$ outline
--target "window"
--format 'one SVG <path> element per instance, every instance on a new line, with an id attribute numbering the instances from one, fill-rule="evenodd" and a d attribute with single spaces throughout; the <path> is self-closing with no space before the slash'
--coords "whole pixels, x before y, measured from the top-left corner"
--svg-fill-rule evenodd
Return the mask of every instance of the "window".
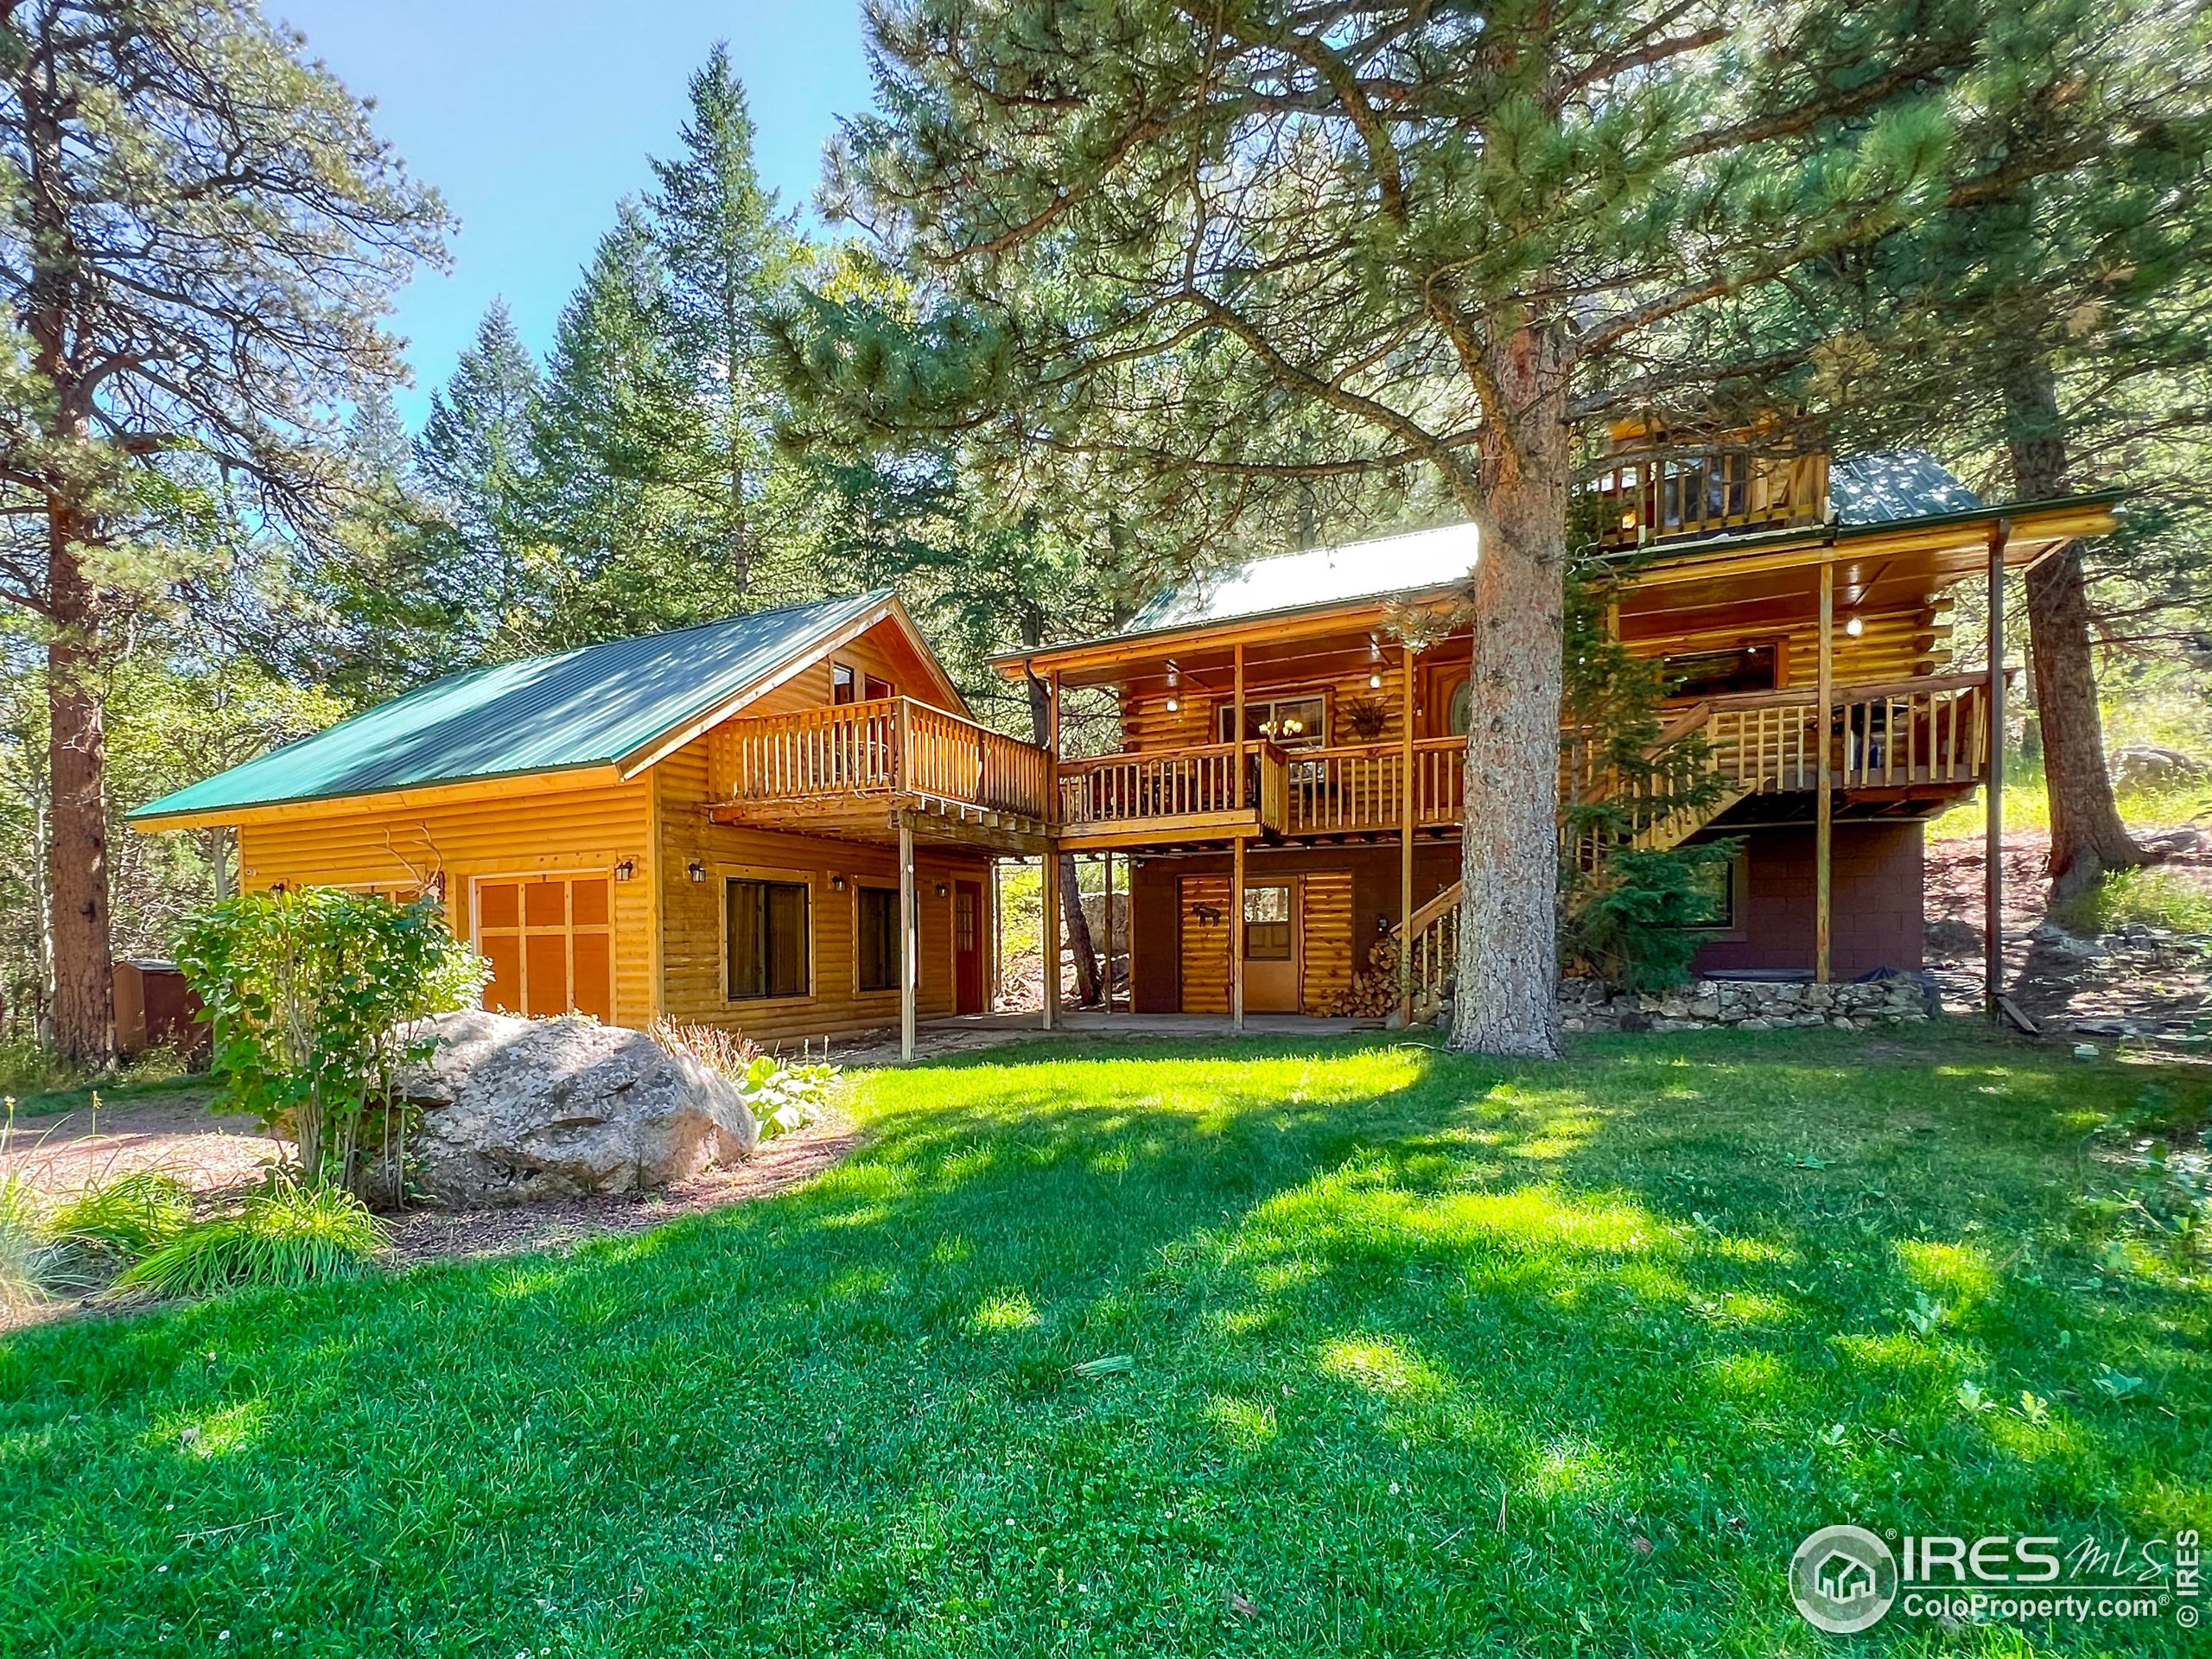
<path id="1" fill-rule="evenodd" d="M 1468 732 L 1471 718 L 1471 681 L 1470 677 L 1461 676 L 1452 683 L 1446 702 L 1446 735 L 1464 737 Z"/>
<path id="2" fill-rule="evenodd" d="M 1291 889 L 1287 885 L 1247 887 L 1244 895 L 1245 958 L 1253 961 L 1288 961 L 1292 956 L 1292 918 Z"/>
<path id="3" fill-rule="evenodd" d="M 1284 748 L 1325 746 L 1327 740 L 1327 706 L 1325 698 L 1319 695 L 1247 701 L 1244 705 L 1246 741 L 1271 740 Z M 1220 707 L 1217 721 L 1220 742 L 1236 741 L 1233 702 Z"/>
<path id="4" fill-rule="evenodd" d="M 857 928 L 855 945 L 859 988 L 866 992 L 899 988 L 899 947 L 898 927 L 898 894 L 895 889 L 861 887 L 857 889 Z"/>
<path id="5" fill-rule="evenodd" d="M 1735 926 L 1737 879 L 1739 859 L 1708 861 L 1691 865 L 1687 875 L 1694 895 L 1693 906 L 1694 918 L 1685 925 L 1694 929 L 1721 931 L 1732 929 Z"/>
<path id="6" fill-rule="evenodd" d="M 864 691 L 866 699 L 871 702 L 887 699 L 896 695 L 893 683 L 868 674 L 864 677 Z"/>
<path id="7" fill-rule="evenodd" d="M 855 701 L 855 671 L 849 664 L 832 662 L 831 704 L 836 705 L 849 704 Z"/>
<path id="8" fill-rule="evenodd" d="M 733 1001 L 803 996 L 809 995 L 809 893 L 805 884 L 733 878 L 726 886 L 728 999 Z"/>
<path id="9" fill-rule="evenodd" d="M 1668 696 L 1681 698 L 1698 698 L 1741 692 L 1770 690 L 1777 688 L 1777 652 L 1775 645 L 1769 643 L 1726 650 L 1671 656 L 1662 658 L 1662 669 Z"/>

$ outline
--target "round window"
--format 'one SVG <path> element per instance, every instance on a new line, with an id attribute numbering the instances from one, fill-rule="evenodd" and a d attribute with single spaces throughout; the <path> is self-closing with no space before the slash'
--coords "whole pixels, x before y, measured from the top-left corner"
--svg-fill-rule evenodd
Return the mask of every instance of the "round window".
<path id="1" fill-rule="evenodd" d="M 1455 736 L 1465 736 L 1471 724 L 1471 679 L 1463 677 L 1455 683 L 1447 704 L 1447 734 Z"/>

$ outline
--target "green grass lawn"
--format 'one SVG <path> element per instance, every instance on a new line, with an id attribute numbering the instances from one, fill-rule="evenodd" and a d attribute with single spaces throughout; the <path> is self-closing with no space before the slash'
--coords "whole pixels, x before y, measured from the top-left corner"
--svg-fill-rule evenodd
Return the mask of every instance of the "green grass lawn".
<path id="1" fill-rule="evenodd" d="M 2168 1618 L 2153 1625 L 1931 1630 L 1898 1618 L 1850 1642 L 1818 1636 L 1790 1608 L 1783 1572 L 1800 1537 L 1833 1521 L 1920 1532 L 2153 1535 L 2212 1522 L 2212 1334 L 2202 1267 L 2154 1220 L 2164 1199 L 2105 1150 L 2212 1111 L 2202 1073 L 2161 1072 L 1941 1033 L 1885 1043 L 1819 1032 L 1609 1039 L 1558 1067 L 1483 1065 L 1388 1041 L 1028 1049 L 856 1079 L 862 1149 L 809 1189 L 568 1254 L 439 1267 L 402 1277 L 37 1330 L 0 1340 L 0 1651 L 48 1654 L 896 1655 L 1761 1654 L 1830 1650 L 2158 1653 L 2196 1650 Z M 1071 1366 L 1123 1354 L 1128 1374 L 1084 1377 Z"/>

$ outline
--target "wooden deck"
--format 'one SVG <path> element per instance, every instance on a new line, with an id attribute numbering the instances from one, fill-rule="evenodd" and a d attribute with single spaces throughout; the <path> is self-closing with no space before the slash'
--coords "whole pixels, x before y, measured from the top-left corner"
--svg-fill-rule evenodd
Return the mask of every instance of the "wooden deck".
<path id="1" fill-rule="evenodd" d="M 894 840 L 902 819 L 923 839 L 963 842 L 1012 853 L 1041 852 L 1050 838 L 1049 760 L 1043 750 L 913 699 L 894 697 L 727 721 L 710 734 L 709 813 L 715 821 L 867 841 Z"/>

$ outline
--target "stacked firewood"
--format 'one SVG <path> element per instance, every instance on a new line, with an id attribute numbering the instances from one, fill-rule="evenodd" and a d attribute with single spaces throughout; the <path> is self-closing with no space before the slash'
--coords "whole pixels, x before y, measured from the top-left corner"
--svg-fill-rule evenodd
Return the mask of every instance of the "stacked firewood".
<path id="1" fill-rule="evenodd" d="M 1355 973 L 1350 985 L 1327 1004 L 1325 1013 L 1336 1017 L 1378 1018 L 1389 1015 L 1398 1007 L 1402 984 L 1398 957 L 1399 944 L 1395 928 L 1371 945 L 1366 963 Z"/>

